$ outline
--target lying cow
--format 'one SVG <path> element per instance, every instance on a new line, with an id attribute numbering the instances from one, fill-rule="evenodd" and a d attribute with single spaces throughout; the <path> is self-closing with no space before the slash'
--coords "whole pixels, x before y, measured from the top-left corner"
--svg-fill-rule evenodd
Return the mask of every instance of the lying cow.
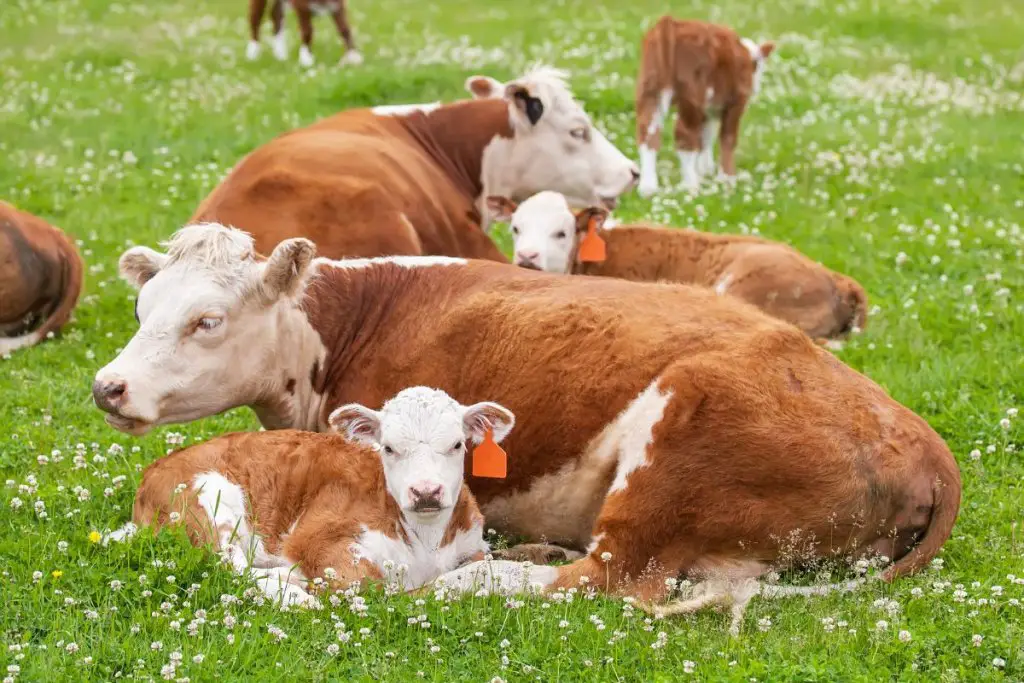
<path id="1" fill-rule="evenodd" d="M 115 359 L 97 373 L 92 394 L 111 426 L 142 435 L 155 425 L 194 420 L 239 406 L 252 406 L 265 427 L 325 430 L 335 407 L 354 402 L 375 408 L 405 385 L 436 386 L 464 404 L 493 399 L 517 414 L 517 429 L 506 441 L 510 467 L 506 478 L 471 478 L 469 484 L 490 525 L 505 532 L 588 550 L 584 558 L 548 571 L 542 584 L 575 587 L 583 576 L 601 577 L 600 588 L 654 599 L 663 596 L 668 577 L 716 572 L 726 567 L 755 577 L 775 565 L 838 555 L 884 554 L 896 561 L 884 575 L 890 579 L 919 570 L 935 555 L 949 536 L 960 505 L 959 467 L 942 439 L 920 418 L 796 329 L 743 303 L 702 288 L 554 275 L 495 263 L 440 257 L 398 257 L 342 261 L 314 260 L 315 246 L 304 238 L 284 241 L 263 261 L 247 234 L 217 224 L 184 227 L 169 241 L 167 254 L 136 246 L 121 256 L 121 274 L 140 289 L 136 308 L 141 327 Z"/>
<path id="2" fill-rule="evenodd" d="M 489 193 L 524 199 L 540 190 L 555 189 L 585 204 L 613 205 L 619 195 L 632 188 L 638 176 L 638 169 L 601 134 L 567 88 L 562 71 L 542 68 L 504 86 L 487 77 L 471 77 L 466 84 L 478 99 L 447 104 L 389 106 L 347 111 L 278 137 L 245 157 L 197 209 L 192 222 L 214 221 L 244 229 L 255 237 L 257 252 L 267 255 L 281 240 L 301 236 L 314 240 L 320 253 L 332 258 L 395 255 L 445 255 L 508 261 L 480 226 L 487 216 L 482 202 Z"/>
<path id="3" fill-rule="evenodd" d="M 346 11 L 346 0 L 286 0 L 271 0 L 271 15 L 273 26 L 272 50 L 275 58 L 282 61 L 287 58 L 287 44 L 284 29 L 284 13 L 286 6 L 290 6 L 295 12 L 299 25 L 302 43 L 299 52 L 299 62 L 301 66 L 311 67 L 315 62 L 311 49 L 313 34 L 313 14 L 330 14 L 347 51 L 340 60 L 341 65 L 361 65 L 364 59 L 355 46 Z M 260 39 L 260 29 L 266 9 L 267 0 L 249 0 L 250 41 L 247 45 L 246 55 L 249 60 L 257 60 L 262 50 Z"/>
<path id="4" fill-rule="evenodd" d="M 281 603 L 313 604 L 309 582 L 317 577 L 342 587 L 363 579 L 387 580 L 407 589 L 417 588 L 470 559 L 481 559 L 488 548 L 483 538 L 483 518 L 470 491 L 463 482 L 463 456 L 489 433 L 499 443 L 513 427 L 513 414 L 495 403 L 479 403 L 464 408 L 441 391 L 418 387 L 401 391 L 378 412 L 354 403 L 331 412 L 329 424 L 358 445 L 338 436 L 290 430 L 231 434 L 172 453 L 147 467 L 134 503 L 133 521 L 107 538 L 121 541 L 146 524 L 158 528 L 180 521 L 195 545 L 212 543 L 241 575 L 252 575 L 265 595 Z"/>
<path id="5" fill-rule="evenodd" d="M 636 87 L 637 143 L 639 148 L 641 177 L 638 190 L 641 195 L 647 196 L 654 193 L 658 186 L 656 159 L 661 140 L 663 123 L 673 104 L 677 111 L 674 136 L 679 156 L 684 186 L 692 191 L 698 190 L 701 176 L 715 172 L 714 143 L 717 134 L 721 149 L 721 171 L 728 178 L 736 175 L 734 155 L 739 133 L 740 120 L 750 99 L 757 93 L 766 60 L 774 50 L 774 43 L 768 42 L 759 45 L 725 27 L 694 20 L 679 20 L 664 15 L 645 35 L 642 45 L 641 64 Z"/>
<path id="6" fill-rule="evenodd" d="M 77 303 L 83 281 L 83 262 L 72 241 L 61 231 L 37 217 L 17 209 L 8 203 L 0 201 L 0 356 L 36 344 L 55 333 L 68 322 Z"/>
<path id="7" fill-rule="evenodd" d="M 796 325 L 813 338 L 834 338 L 865 327 L 867 303 L 865 291 L 855 280 L 821 266 L 789 246 L 753 236 L 723 235 L 645 225 L 602 228 L 607 212 L 598 206 L 574 213 L 560 194 L 542 191 L 519 205 L 505 197 L 491 197 L 487 200 L 492 214 L 509 223 L 514 243 L 514 261 L 518 266 L 551 272 L 609 276 L 638 281 L 687 283 L 713 287 L 716 293 L 732 295 L 755 305 L 769 314 Z M 588 240 L 601 243 L 603 252 L 590 257 L 579 249 Z"/>

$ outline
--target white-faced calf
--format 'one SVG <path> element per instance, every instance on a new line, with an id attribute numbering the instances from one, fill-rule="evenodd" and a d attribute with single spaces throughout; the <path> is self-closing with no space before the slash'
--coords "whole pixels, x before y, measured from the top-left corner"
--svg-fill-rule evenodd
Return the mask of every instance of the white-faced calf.
<path id="1" fill-rule="evenodd" d="M 69 320 L 80 294 L 83 278 L 83 264 L 74 244 L 62 231 L 37 217 L 17 209 L 8 203 L 0 201 L 0 355 L 38 343 L 57 331 Z"/>
<path id="2" fill-rule="evenodd" d="M 289 6 L 294 9 L 298 20 L 302 42 L 299 52 L 299 64 L 309 68 L 315 62 L 311 49 L 313 33 L 313 15 L 318 14 L 330 14 L 346 47 L 346 51 L 339 64 L 360 65 L 364 58 L 356 48 L 347 17 L 345 0 L 275 0 L 271 0 L 271 17 L 273 25 L 272 51 L 276 59 L 284 61 L 287 57 L 287 47 L 283 24 L 285 7 Z M 247 58 L 251 60 L 257 59 L 261 51 L 260 30 L 268 0 L 249 0 L 250 39 L 246 51 Z"/>
<path id="3" fill-rule="evenodd" d="M 514 244 L 514 262 L 519 266 L 555 273 L 601 275 L 636 281 L 664 281 L 713 287 L 718 294 L 727 294 L 745 300 L 777 318 L 788 321 L 815 338 L 835 338 L 865 326 L 867 297 L 857 281 L 820 265 L 789 246 L 753 236 L 723 235 L 687 230 L 639 225 L 622 225 L 606 230 L 602 225 L 607 213 L 602 207 L 592 207 L 573 213 L 562 195 L 544 191 L 517 205 L 506 197 L 490 197 L 488 201 L 491 213 L 510 223 Z M 586 260 L 579 247 L 587 239 L 603 241 L 605 247 L 602 261 Z"/>
<path id="4" fill-rule="evenodd" d="M 497 443 L 513 428 L 514 415 L 500 405 L 485 402 L 464 407 L 440 390 L 417 387 L 401 391 L 378 411 L 354 403 L 332 411 L 329 424 L 343 436 L 289 430 L 226 435 L 161 458 L 146 469 L 134 505 L 133 522 L 109 537 L 120 541 L 144 525 L 184 524 L 194 544 L 212 543 L 240 574 L 253 576 L 261 590 L 275 602 L 313 605 L 315 592 L 309 583 L 319 577 L 324 585 L 342 587 L 362 579 L 386 580 L 406 589 L 418 587 L 469 559 L 480 559 L 488 548 L 482 536 L 483 518 L 463 479 L 465 455 L 490 432 Z"/>
<path id="5" fill-rule="evenodd" d="M 674 136 L 679 155 L 683 184 L 693 192 L 698 188 L 701 176 L 713 173 L 715 169 L 713 146 L 717 134 L 721 149 L 721 166 L 724 176 L 731 177 L 736 173 L 734 155 L 738 137 L 740 121 L 748 102 L 757 91 L 766 60 L 775 48 L 771 41 L 759 45 L 725 27 L 694 20 L 679 20 L 664 15 L 643 38 L 640 70 L 636 90 L 637 142 L 639 147 L 641 176 L 638 191 L 647 197 L 658 189 L 656 159 L 662 135 L 662 124 L 674 104 L 677 113 Z"/>

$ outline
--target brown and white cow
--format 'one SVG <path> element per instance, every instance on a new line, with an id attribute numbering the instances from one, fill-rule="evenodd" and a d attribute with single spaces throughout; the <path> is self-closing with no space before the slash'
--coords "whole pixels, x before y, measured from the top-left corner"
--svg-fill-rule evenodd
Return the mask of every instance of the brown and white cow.
<path id="1" fill-rule="evenodd" d="M 294 10 L 299 24 L 301 39 L 299 54 L 299 64 L 304 67 L 311 67 L 315 62 L 311 49 L 313 34 L 313 15 L 318 14 L 329 14 L 334 22 L 338 32 L 345 45 L 346 51 L 340 61 L 341 65 L 361 65 L 364 59 L 355 45 L 346 12 L 346 0 L 271 0 L 271 17 L 273 25 L 272 51 L 276 59 L 283 61 L 287 58 L 287 43 L 283 25 L 285 8 L 289 5 Z M 250 39 L 246 49 L 246 55 L 249 60 L 257 60 L 262 50 L 260 39 L 260 30 L 266 8 L 267 0 L 249 0 Z"/>
<path id="2" fill-rule="evenodd" d="M 132 522 L 106 536 L 105 542 L 125 540 L 143 526 L 183 523 L 194 545 L 212 544 L 240 575 L 253 576 L 262 592 L 276 602 L 313 605 L 310 582 L 317 579 L 342 587 L 363 579 L 382 580 L 408 590 L 417 588 L 470 559 L 482 559 L 489 547 L 483 538 L 483 518 L 463 478 L 464 455 L 490 433 L 495 444 L 505 438 L 514 424 L 514 416 L 500 405 L 484 402 L 464 408 L 443 392 L 415 386 L 400 392 L 378 411 L 356 404 L 339 407 L 328 417 L 332 427 L 348 437 L 291 430 L 229 434 L 167 455 L 147 467 L 135 501 Z"/>
<path id="3" fill-rule="evenodd" d="M 78 300 L 83 282 L 83 262 L 72 241 L 60 230 L 35 216 L 17 209 L 9 203 L 0 201 L 0 356 L 38 343 L 59 330 L 69 320 Z"/>
<path id="4" fill-rule="evenodd" d="M 602 227 L 608 212 L 599 206 L 573 212 L 562 195 L 543 191 L 518 205 L 507 197 L 488 197 L 491 213 L 509 222 L 514 244 L 514 264 L 547 272 L 617 277 L 637 281 L 686 283 L 712 287 L 716 293 L 739 297 L 771 315 L 794 324 L 813 338 L 835 338 L 865 327 L 868 300 L 862 287 L 853 279 L 825 268 L 787 245 L 753 236 L 727 235 L 644 225 L 619 225 L 609 229 Z M 581 253 L 580 245 L 590 239 L 603 243 L 603 253 L 592 255 Z"/>
<path id="5" fill-rule="evenodd" d="M 540 68 L 505 86 L 487 77 L 471 77 L 466 84 L 478 98 L 449 104 L 401 105 L 346 111 L 277 138 L 247 155 L 198 208 L 192 222 L 214 221 L 246 230 L 255 237 L 257 252 L 267 254 L 282 240 L 301 236 L 314 240 L 320 253 L 331 258 L 395 255 L 445 255 L 508 261 L 480 226 L 486 227 L 485 195 L 498 194 L 523 199 L 543 189 L 555 189 L 583 204 L 613 205 L 618 196 L 634 187 L 638 169 L 601 134 L 568 90 L 562 71 Z"/>
<path id="6" fill-rule="evenodd" d="M 740 120 L 750 99 L 757 93 L 765 62 L 774 49 L 774 43 L 768 42 L 759 45 L 726 27 L 695 20 L 679 20 L 664 15 L 645 35 L 642 45 L 641 64 L 636 89 L 637 141 L 640 153 L 641 176 L 638 192 L 646 197 L 658 190 L 656 160 L 662 134 L 662 124 L 674 104 L 677 113 L 674 135 L 680 161 L 683 185 L 692 192 L 698 189 L 701 176 L 714 173 L 714 138 L 719 136 L 722 172 L 728 179 L 736 175 L 734 155 L 738 137 Z"/>
<path id="7" fill-rule="evenodd" d="M 516 430 L 507 440 L 508 476 L 468 480 L 490 526 L 508 532 L 588 550 L 581 560 L 549 570 L 537 581 L 550 587 L 576 586 L 582 576 L 601 577 L 606 590 L 659 598 L 668 576 L 706 574 L 737 567 L 753 577 L 780 563 L 877 552 L 896 560 L 884 576 L 890 579 L 919 570 L 936 554 L 950 534 L 959 506 L 961 485 L 958 467 L 945 442 L 919 417 L 794 328 L 736 300 L 699 287 L 548 274 L 503 264 L 444 257 L 397 257 L 342 261 L 314 260 L 315 246 L 304 238 L 285 241 L 264 261 L 257 256 L 250 236 L 215 224 L 180 229 L 164 253 L 138 246 L 123 253 L 120 272 L 138 287 L 139 330 L 117 357 L 97 373 L 92 393 L 110 425 L 136 435 L 157 425 L 193 420 L 240 406 L 251 406 L 266 427 L 324 430 L 335 407 L 354 402 L 375 408 L 406 385 L 436 386 L 463 404 L 492 399 L 516 414 Z"/>

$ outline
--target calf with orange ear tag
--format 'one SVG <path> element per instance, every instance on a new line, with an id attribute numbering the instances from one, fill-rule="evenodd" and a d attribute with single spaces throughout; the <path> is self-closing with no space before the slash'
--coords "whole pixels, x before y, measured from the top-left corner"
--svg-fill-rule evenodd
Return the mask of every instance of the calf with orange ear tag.
<path id="1" fill-rule="evenodd" d="M 607 246 L 603 234 L 603 226 L 608 214 L 605 209 L 598 207 L 589 207 L 576 213 L 577 239 L 577 253 L 572 272 L 576 272 L 578 267 L 582 273 L 585 269 L 585 264 L 592 263 L 603 263 L 607 258 Z"/>

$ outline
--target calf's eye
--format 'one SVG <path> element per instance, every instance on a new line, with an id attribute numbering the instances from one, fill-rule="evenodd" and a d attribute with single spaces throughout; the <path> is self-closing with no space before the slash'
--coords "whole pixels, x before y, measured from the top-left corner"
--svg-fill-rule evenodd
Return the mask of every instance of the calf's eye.
<path id="1" fill-rule="evenodd" d="M 214 317 L 202 317 L 196 324 L 196 331 L 210 331 L 220 326 L 223 322 L 222 318 Z"/>
<path id="2" fill-rule="evenodd" d="M 564 231 L 559 231 L 554 234 L 556 239 L 565 239 L 567 235 L 568 234 Z"/>
<path id="3" fill-rule="evenodd" d="M 394 450 L 390 446 L 385 445 L 383 448 L 384 453 L 385 453 L 389 455 L 393 455 L 394 454 Z"/>
<path id="4" fill-rule="evenodd" d="M 464 446 L 464 442 L 460 441 L 455 444 L 452 449 L 454 451 L 460 451 L 462 450 Z"/>
<path id="5" fill-rule="evenodd" d="M 513 226 L 511 229 L 511 231 L 513 235 L 517 235 L 519 234 L 519 230 L 517 227 Z"/>

